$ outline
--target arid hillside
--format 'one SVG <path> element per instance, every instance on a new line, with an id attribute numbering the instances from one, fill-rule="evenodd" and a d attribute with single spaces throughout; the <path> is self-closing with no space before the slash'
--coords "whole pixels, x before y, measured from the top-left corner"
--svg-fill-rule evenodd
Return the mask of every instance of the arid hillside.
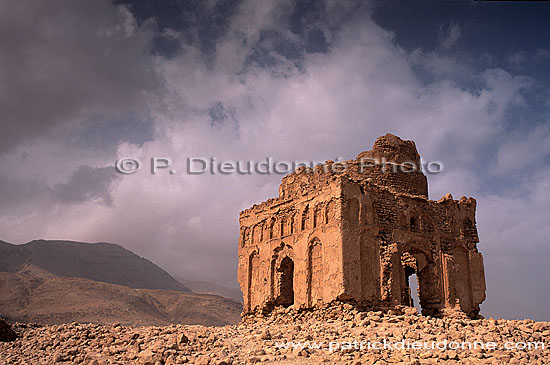
<path id="1" fill-rule="evenodd" d="M 109 324 L 116 321 L 126 325 L 142 326 L 146 325 L 197 324 L 215 326 L 239 323 L 242 304 L 217 295 L 193 293 L 189 288 L 175 279 L 165 271 L 151 262 L 118 245 L 106 243 L 86 243 L 67 241 L 52 241 L 36 240 L 23 245 L 13 245 L 0 240 L 0 315 L 12 321 L 54 324 L 77 322 L 103 324 Z"/>
<path id="2" fill-rule="evenodd" d="M 88 279 L 51 276 L 35 276 L 27 273 L 19 274 L 0 272 L 0 315 L 11 321 L 28 322 L 47 324 L 55 324 L 77 322 L 85 323 L 110 324 L 114 322 L 135 326 L 150 325 L 186 324 L 199 324 L 213 326 L 239 323 L 240 318 L 241 304 L 231 300 L 214 295 L 200 294 L 170 290 L 148 289 L 135 289 L 125 286 L 94 281 Z"/>
<path id="3" fill-rule="evenodd" d="M 223 286 L 208 282 L 204 281 L 194 281 L 181 278 L 177 278 L 177 280 L 196 293 L 213 294 L 232 299 L 238 302 L 243 302 L 243 297 L 242 293 L 240 289 L 228 288 Z"/>

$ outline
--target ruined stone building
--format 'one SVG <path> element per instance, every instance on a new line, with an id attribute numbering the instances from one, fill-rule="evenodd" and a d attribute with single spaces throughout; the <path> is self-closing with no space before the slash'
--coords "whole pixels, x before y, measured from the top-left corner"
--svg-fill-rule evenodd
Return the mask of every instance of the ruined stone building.
<path id="1" fill-rule="evenodd" d="M 301 168 L 283 178 L 278 196 L 240 212 L 240 226 L 238 279 L 244 296 L 244 313 L 269 309 L 277 305 L 309 308 L 336 300 L 352 301 L 367 308 L 390 308 L 397 305 L 413 306 L 409 279 L 415 273 L 418 281 L 418 295 L 423 314 L 441 316 L 460 310 L 471 317 L 478 316 L 480 303 L 485 299 L 485 284 L 483 258 L 477 249 L 478 237 L 475 220 L 476 200 L 464 197 L 454 201 L 450 194 L 437 201 L 428 200 L 427 178 L 420 169 L 420 157 L 413 141 L 404 141 L 392 134 L 377 139 L 372 150 L 361 153 L 355 160 L 340 162 L 329 161 L 314 168 Z"/>

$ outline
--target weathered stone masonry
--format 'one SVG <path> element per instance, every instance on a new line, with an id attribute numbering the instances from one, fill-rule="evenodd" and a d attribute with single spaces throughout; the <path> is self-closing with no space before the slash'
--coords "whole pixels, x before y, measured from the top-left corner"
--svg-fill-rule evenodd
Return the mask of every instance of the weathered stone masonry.
<path id="1" fill-rule="evenodd" d="M 464 197 L 454 201 L 450 194 L 437 201 L 428 200 L 427 179 L 420 169 L 420 158 L 414 143 L 389 134 L 377 139 L 372 150 L 361 153 L 356 159 L 343 164 L 330 161 L 314 169 L 302 168 L 284 177 L 280 186 L 279 197 L 254 206 L 240 213 L 240 227 L 238 279 L 244 296 L 244 313 L 269 309 L 276 305 L 310 308 L 319 303 L 328 303 L 334 300 L 351 300 L 369 308 L 386 308 L 398 305 L 413 305 L 409 285 L 409 275 L 416 274 L 418 279 L 420 304 L 423 314 L 439 316 L 461 311 L 472 317 L 478 316 L 480 303 L 485 299 L 485 285 L 483 259 L 477 248 L 478 238 L 475 220 L 476 200 Z M 407 165 L 408 169 L 396 169 L 380 164 L 385 161 Z M 416 171 L 409 171 L 411 166 L 416 167 Z"/>

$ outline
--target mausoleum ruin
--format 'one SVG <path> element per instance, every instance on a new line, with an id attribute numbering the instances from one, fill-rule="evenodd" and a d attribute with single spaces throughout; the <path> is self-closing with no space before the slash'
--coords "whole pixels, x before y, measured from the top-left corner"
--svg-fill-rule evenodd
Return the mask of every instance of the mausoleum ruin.
<path id="1" fill-rule="evenodd" d="M 342 162 L 329 161 L 312 169 L 302 167 L 283 178 L 277 197 L 240 212 L 240 226 L 238 279 L 243 293 L 245 314 L 260 310 L 267 311 L 278 305 L 310 308 L 338 300 L 352 302 L 365 308 L 382 309 L 413 305 L 409 279 L 414 273 L 418 281 L 418 298 L 424 315 L 443 316 L 460 311 L 475 319 L 485 298 L 485 283 L 483 259 L 477 248 L 478 238 L 475 219 L 476 199 L 463 197 L 455 201 L 449 193 L 438 201 L 428 200 L 427 178 L 421 170 L 420 157 L 413 141 L 404 141 L 390 133 L 377 139 L 372 150 L 363 152 L 354 160 Z"/>

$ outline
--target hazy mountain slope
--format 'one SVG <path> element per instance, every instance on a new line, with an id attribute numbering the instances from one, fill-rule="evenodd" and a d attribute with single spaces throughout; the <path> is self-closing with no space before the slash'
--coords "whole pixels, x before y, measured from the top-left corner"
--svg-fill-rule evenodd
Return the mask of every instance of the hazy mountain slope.
<path id="1" fill-rule="evenodd" d="M 135 325 L 166 325 L 171 323 L 213 325 L 235 324 L 240 320 L 241 304 L 217 296 L 166 290 L 134 289 L 125 286 L 93 281 L 88 279 L 50 276 L 38 277 L 32 275 L 0 272 L 0 315 L 13 321 L 34 322 L 48 324 L 78 322 L 89 322 L 103 324 L 119 323 Z"/>
<path id="2" fill-rule="evenodd" d="M 58 276 L 69 277 L 78 277 L 108 283 L 128 286 L 132 288 L 149 289 L 166 289 L 189 292 L 189 288 L 176 280 L 165 271 L 145 258 L 140 257 L 118 245 L 107 243 L 86 243 L 67 241 L 56 241 L 36 240 L 22 245 L 13 245 L 0 240 L 0 271 L 13 273 L 27 270 L 29 266 L 38 268 Z"/>
<path id="3" fill-rule="evenodd" d="M 242 293 L 240 289 L 233 289 L 212 283 L 203 281 L 194 281 L 188 280 L 181 278 L 177 278 L 182 284 L 189 288 L 196 293 L 213 294 L 232 299 L 241 303 L 243 302 Z"/>
<path id="4" fill-rule="evenodd" d="M 214 325 L 234 324 L 239 322 L 241 318 L 242 304 L 232 300 L 215 295 L 207 294 L 187 293 L 183 294 L 180 292 L 164 290 L 140 289 L 139 291 L 145 292 L 155 298 L 160 305 L 161 310 L 169 318 L 178 320 L 174 323 L 184 324 L 207 323 Z"/>
<path id="5" fill-rule="evenodd" d="M 19 270 L 24 264 L 28 256 L 28 252 L 25 250 L 18 249 L 13 245 L 6 242 L 0 240 L 0 271 L 9 272 L 15 272 Z"/>

